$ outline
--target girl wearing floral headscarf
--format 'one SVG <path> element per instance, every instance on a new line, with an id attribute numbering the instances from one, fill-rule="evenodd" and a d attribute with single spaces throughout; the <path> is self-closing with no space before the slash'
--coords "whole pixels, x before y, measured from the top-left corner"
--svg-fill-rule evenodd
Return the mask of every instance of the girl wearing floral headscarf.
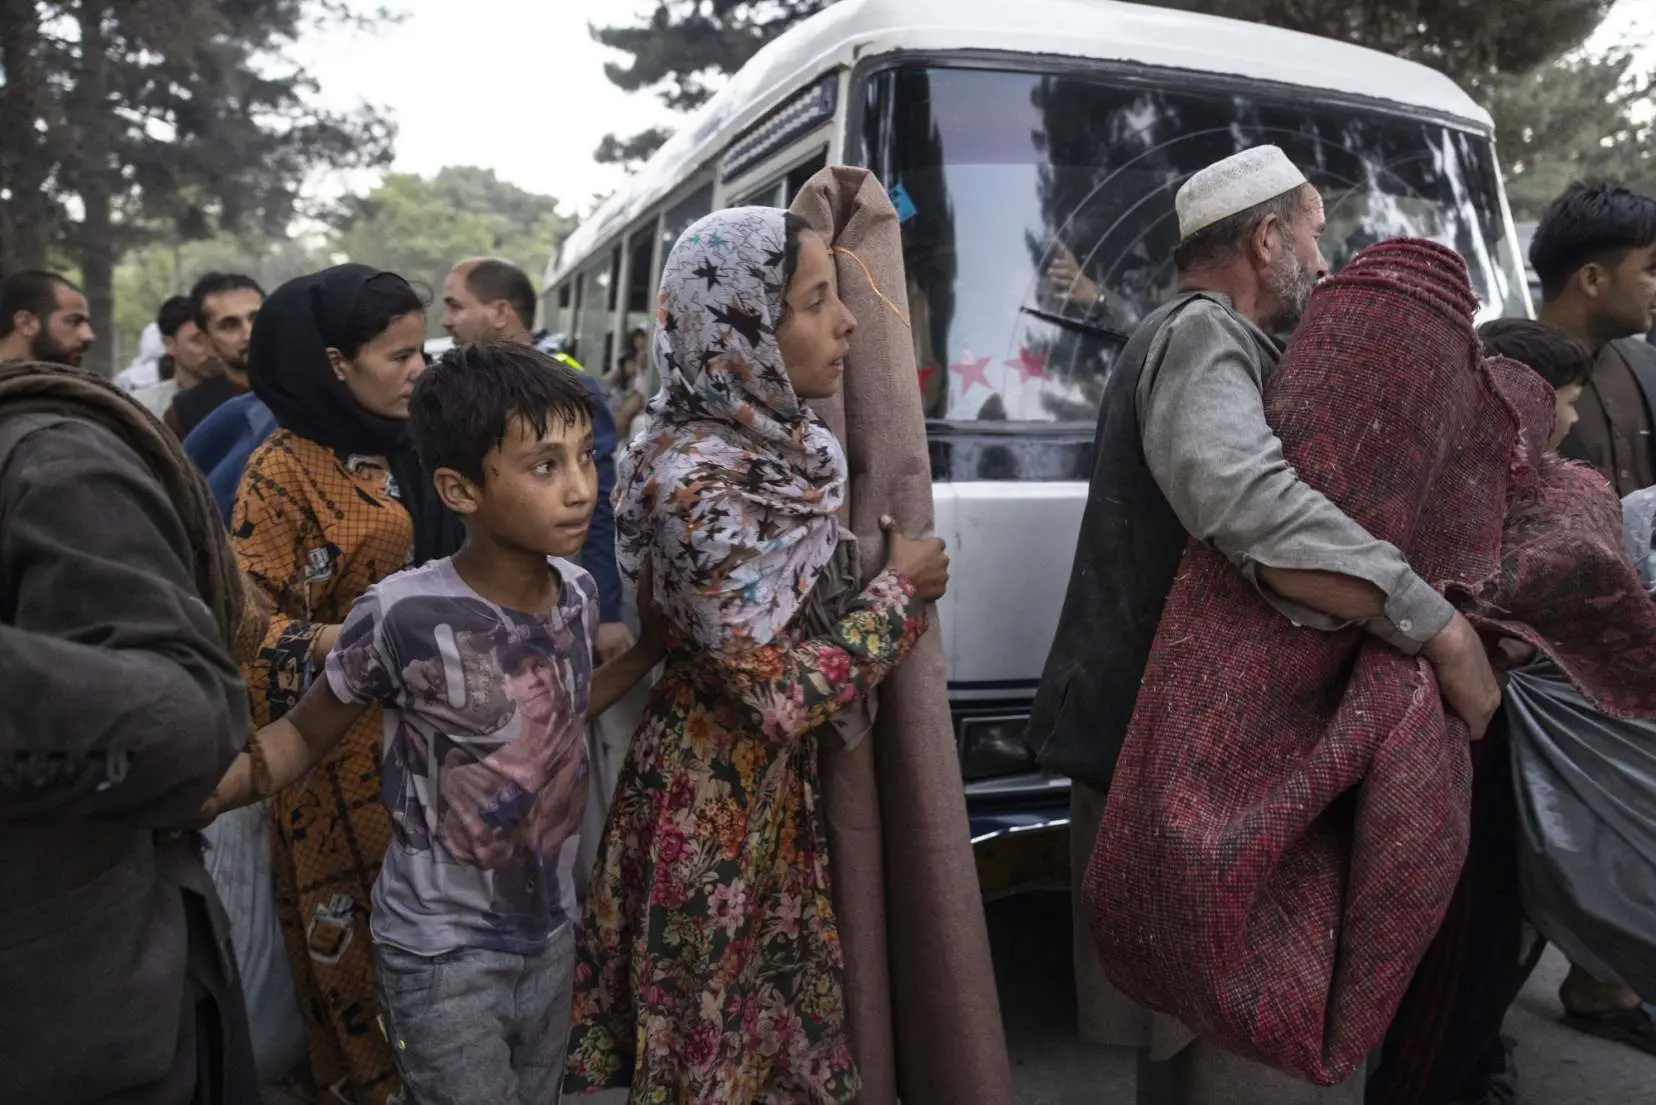
<path id="1" fill-rule="evenodd" d="M 848 468 L 837 438 L 805 403 L 837 394 L 855 321 L 838 297 L 833 260 L 822 238 L 779 209 L 747 208 L 717 212 L 692 226 L 673 248 L 663 275 L 655 349 L 664 386 L 647 408 L 648 425 L 621 463 L 616 512 L 620 563 L 648 585 L 675 629 L 675 644 L 628 755 L 589 892 L 577 965 L 568 1088 L 575 1092 L 631 1085 L 631 1101 L 729 1105 L 850 1102 L 860 1087 L 843 1020 L 841 954 L 832 906 L 817 762 L 818 739 L 841 739 L 826 723 L 854 712 L 924 633 L 925 605 L 947 587 L 947 560 L 939 540 L 909 540 L 888 530 L 889 566 L 859 593 L 856 545 L 835 519 L 845 497 Z M 839 730 L 850 741 L 867 729 L 854 723 Z"/>

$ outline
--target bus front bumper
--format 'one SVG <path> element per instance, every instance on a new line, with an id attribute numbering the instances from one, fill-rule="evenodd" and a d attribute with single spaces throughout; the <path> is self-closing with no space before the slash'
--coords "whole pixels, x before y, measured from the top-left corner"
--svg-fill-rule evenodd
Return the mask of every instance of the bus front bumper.
<path id="1" fill-rule="evenodd" d="M 1032 890 L 1068 889 L 1070 882 L 1069 828 L 1070 822 L 1070 783 L 1067 778 L 1040 772 L 969 782 L 965 788 L 973 844 L 982 894 L 988 900 Z"/>

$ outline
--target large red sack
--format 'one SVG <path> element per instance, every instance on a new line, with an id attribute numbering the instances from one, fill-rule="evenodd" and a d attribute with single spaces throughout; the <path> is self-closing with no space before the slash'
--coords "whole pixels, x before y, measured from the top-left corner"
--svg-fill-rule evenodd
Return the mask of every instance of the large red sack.
<path id="1" fill-rule="evenodd" d="M 1449 903 L 1466 853 L 1471 772 L 1465 726 L 1445 713 L 1432 670 L 1355 628 L 1331 634 L 1297 628 L 1271 608 L 1219 553 L 1192 543 L 1166 607 L 1082 891 L 1107 974 L 1124 992 L 1231 1050 L 1323 1086 L 1347 1080 L 1381 1039 Z M 1595 472 L 1541 456 L 1553 419 L 1553 391 L 1524 365 L 1481 359 L 1472 320 L 1475 305 L 1461 258 L 1432 243 L 1400 239 L 1368 248 L 1320 288 L 1266 394 L 1266 413 L 1296 471 L 1375 535 L 1400 547 L 1418 572 L 1458 602 L 1482 629 L 1524 638 L 1553 656 L 1589 696 L 1615 713 L 1656 711 L 1656 615 L 1623 551 L 1616 500 Z"/>

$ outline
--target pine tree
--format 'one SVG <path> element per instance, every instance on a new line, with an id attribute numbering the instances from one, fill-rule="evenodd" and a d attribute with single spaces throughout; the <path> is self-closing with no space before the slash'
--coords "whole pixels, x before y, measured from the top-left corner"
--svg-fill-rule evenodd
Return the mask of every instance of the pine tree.
<path id="1" fill-rule="evenodd" d="M 653 90 L 669 108 L 683 112 L 702 105 L 715 89 L 718 78 L 735 72 L 763 46 L 791 26 L 828 7 L 835 0 L 660 0 L 657 8 L 642 26 L 593 27 L 593 36 L 600 44 L 632 56 L 628 64 L 606 64 L 605 73 L 614 84 L 627 91 Z M 659 127 L 625 139 L 610 134 L 594 154 L 598 161 L 631 164 L 649 157 L 672 133 Z"/>
<path id="2" fill-rule="evenodd" d="M 1137 0 L 1158 6 L 1230 17 L 1351 42 L 1436 68 L 1471 90 L 1497 74 L 1526 74 L 1584 42 L 1607 16 L 1615 0 L 1513 0 L 1498 6 L 1483 0 L 1191 0 Z"/>
<path id="3" fill-rule="evenodd" d="M 0 263 L 8 269 L 74 260 L 86 286 L 95 329 L 108 335 L 113 321 L 113 267 L 124 252 L 160 234 L 185 239 L 204 237 L 223 228 L 280 232 L 292 218 L 304 178 L 317 166 L 368 167 L 388 161 L 392 130 L 371 110 L 341 115 L 320 109 L 312 102 L 313 81 L 286 56 L 299 33 L 320 23 L 371 22 L 384 16 L 377 8 L 356 14 L 341 0 L 0 0 L 0 126 L 7 135 L 0 158 Z M 94 346 L 93 363 L 106 372 L 112 368 L 113 342 Z"/>
<path id="4" fill-rule="evenodd" d="M 1628 52 L 1617 52 L 1602 58 L 1574 58 L 1521 75 L 1503 75 L 1488 82 L 1483 100 L 1497 121 L 1497 144 L 1502 160 L 1510 203 L 1518 218 L 1533 218 L 1573 180 L 1592 178 L 1615 179 L 1638 191 L 1656 196 L 1656 161 L 1651 157 L 1652 121 L 1635 109 L 1650 98 L 1649 74 L 1639 72 Z"/>

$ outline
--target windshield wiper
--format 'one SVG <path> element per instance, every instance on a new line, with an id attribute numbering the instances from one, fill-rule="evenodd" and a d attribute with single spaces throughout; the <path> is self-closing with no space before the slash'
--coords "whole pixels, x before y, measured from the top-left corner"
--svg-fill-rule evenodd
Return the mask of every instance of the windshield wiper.
<path id="1" fill-rule="evenodd" d="M 1023 305 L 1019 311 L 1070 331 L 1111 339 L 1118 345 L 1125 345 L 1131 336 L 1115 328 Z"/>

